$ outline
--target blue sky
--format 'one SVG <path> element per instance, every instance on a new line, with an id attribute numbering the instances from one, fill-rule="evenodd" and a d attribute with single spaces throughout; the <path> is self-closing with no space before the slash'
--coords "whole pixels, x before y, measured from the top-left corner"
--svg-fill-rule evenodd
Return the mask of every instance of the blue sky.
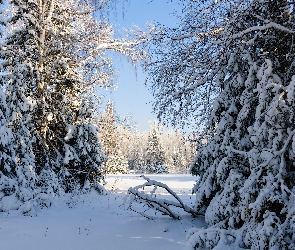
<path id="1" fill-rule="evenodd" d="M 135 70 L 133 65 L 130 64 L 122 58 L 115 58 L 115 67 L 118 72 L 115 81 L 118 85 L 117 90 L 108 90 L 104 98 L 114 100 L 117 112 L 123 117 L 129 113 L 133 114 L 134 119 L 137 123 L 140 130 L 143 131 L 149 129 L 148 121 L 156 119 L 156 115 L 152 114 L 152 104 L 153 98 L 151 94 L 144 85 L 146 74 L 138 67 L 137 71 Z M 177 21 L 175 17 L 171 14 L 175 10 L 181 10 L 181 6 L 176 3 L 178 1 L 158 0 L 130 0 L 126 3 L 122 4 L 123 1 L 118 1 L 116 13 L 111 13 L 110 21 L 115 24 L 117 29 L 120 30 L 124 28 L 131 28 L 133 24 L 144 30 L 147 23 L 153 23 L 158 22 L 173 27 Z"/>

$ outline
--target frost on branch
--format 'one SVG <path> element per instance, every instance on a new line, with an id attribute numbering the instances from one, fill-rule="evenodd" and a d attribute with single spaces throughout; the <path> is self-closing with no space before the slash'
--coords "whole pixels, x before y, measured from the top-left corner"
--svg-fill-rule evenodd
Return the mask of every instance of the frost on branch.
<path id="1" fill-rule="evenodd" d="M 147 181 L 144 184 L 129 188 L 127 193 L 126 200 L 129 198 L 129 209 L 140 214 L 145 217 L 149 219 L 154 219 L 156 218 L 147 213 L 150 209 L 151 210 L 155 211 L 155 214 L 159 213 L 163 215 L 167 215 L 174 219 L 179 219 L 182 217 L 176 212 L 175 212 L 173 208 L 181 209 L 186 212 L 190 214 L 194 217 L 198 215 L 192 208 L 184 204 L 177 194 L 170 189 L 166 184 L 153 180 L 152 180 L 142 174 L 141 177 Z M 161 199 L 156 197 L 156 192 L 158 188 L 166 190 L 174 199 L 174 200 Z M 132 205 L 135 201 L 136 202 L 143 205 L 144 211 L 138 211 L 133 208 Z M 143 190 L 148 187 L 153 187 L 149 193 Z"/>

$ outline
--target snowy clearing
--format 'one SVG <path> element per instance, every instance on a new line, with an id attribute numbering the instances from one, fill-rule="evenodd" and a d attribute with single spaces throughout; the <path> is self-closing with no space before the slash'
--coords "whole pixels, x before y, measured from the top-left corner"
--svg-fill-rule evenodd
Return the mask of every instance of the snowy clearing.
<path id="1" fill-rule="evenodd" d="M 205 225 L 203 218 L 192 219 L 189 215 L 183 214 L 181 220 L 174 220 L 168 217 L 160 217 L 156 220 L 149 220 L 127 209 L 128 204 L 124 204 L 124 198 L 128 188 L 144 183 L 144 180 L 137 175 L 107 175 L 107 181 L 106 188 L 110 191 L 110 195 L 98 195 L 96 191 L 92 191 L 89 195 L 82 195 L 78 199 L 56 201 L 50 208 L 40 210 L 37 217 L 28 217 L 20 215 L 16 212 L 4 213 L 0 213 L 0 235 L 1 249 L 6 250 L 25 250 L 54 249 L 61 250 L 90 249 L 112 250 L 123 248 L 127 250 L 148 250 L 153 249 L 166 250 L 176 250 L 185 249 L 185 243 L 187 231 L 193 227 L 204 227 Z M 191 206 L 195 199 L 190 193 L 196 178 L 189 175 L 164 174 L 162 175 L 145 175 L 150 178 L 165 183 L 174 191 L 179 195 L 186 204 Z M 70 203 L 71 209 L 66 203 Z M 164 195 L 159 192 L 159 196 Z"/>

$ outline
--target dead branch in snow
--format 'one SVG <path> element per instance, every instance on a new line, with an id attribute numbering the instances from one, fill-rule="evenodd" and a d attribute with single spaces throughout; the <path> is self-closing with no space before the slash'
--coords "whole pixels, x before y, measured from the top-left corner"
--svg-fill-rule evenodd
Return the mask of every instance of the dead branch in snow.
<path id="1" fill-rule="evenodd" d="M 181 218 L 179 214 L 175 212 L 170 208 L 174 207 L 179 208 L 195 217 L 199 214 L 194 211 L 194 209 L 184 204 L 177 194 L 172 190 L 165 184 L 154 180 L 152 180 L 142 174 L 141 177 L 147 181 L 144 184 L 129 188 L 127 193 L 126 200 L 129 198 L 129 209 L 140 214 L 145 217 L 149 219 L 153 219 L 155 218 L 145 213 L 147 210 L 152 209 L 159 212 L 163 215 L 167 215 L 174 219 L 179 219 Z M 158 198 L 157 198 L 155 193 L 158 188 L 162 188 L 166 190 L 176 201 Z M 131 205 L 136 202 L 148 207 L 148 209 L 144 212 L 140 212 L 135 210 Z M 144 191 L 145 187 L 154 187 L 152 191 L 148 193 Z"/>

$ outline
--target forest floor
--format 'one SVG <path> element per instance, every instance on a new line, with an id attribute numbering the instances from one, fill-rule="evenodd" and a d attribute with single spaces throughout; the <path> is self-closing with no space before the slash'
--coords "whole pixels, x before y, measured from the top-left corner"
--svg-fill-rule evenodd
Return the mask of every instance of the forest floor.
<path id="1" fill-rule="evenodd" d="M 193 227 L 205 227 L 204 218 L 192 218 L 191 216 L 180 211 L 181 215 L 181 220 L 174 220 L 166 216 L 157 216 L 157 220 L 150 220 L 128 209 L 128 204 L 125 200 L 128 188 L 145 183 L 145 181 L 137 175 L 108 175 L 106 179 L 107 183 L 105 186 L 109 193 L 108 195 L 100 195 L 94 190 L 89 194 L 69 199 L 62 199 L 55 201 L 51 207 L 39 210 L 38 215 L 34 217 L 24 216 L 15 211 L 8 213 L 0 213 L 0 250 L 102 250 L 115 250 L 119 249 L 130 250 L 178 250 L 185 249 L 186 236 L 189 229 Z M 197 178 L 189 175 L 162 174 L 160 175 L 145 175 L 151 178 L 166 184 L 183 200 L 185 204 L 192 206 L 194 199 L 191 190 Z M 156 197 L 170 199 L 167 194 L 159 190 Z M 142 206 L 139 204 L 134 204 L 134 209 L 139 210 Z"/>

